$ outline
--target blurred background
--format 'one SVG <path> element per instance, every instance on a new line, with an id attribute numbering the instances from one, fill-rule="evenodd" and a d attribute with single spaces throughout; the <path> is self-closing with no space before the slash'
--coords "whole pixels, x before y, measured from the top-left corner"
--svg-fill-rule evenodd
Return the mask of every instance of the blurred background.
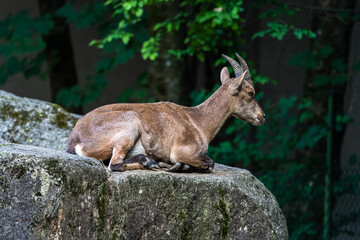
<path id="1" fill-rule="evenodd" d="M 55 102 L 72 112 L 83 114 L 101 105 L 118 102 L 138 102 L 171 101 L 192 107 L 203 101 L 220 86 L 219 76 L 221 68 L 229 65 L 221 56 L 221 52 L 234 58 L 236 51 L 247 61 L 257 93 L 256 97 L 266 113 L 267 122 L 263 126 L 254 127 L 239 120 L 229 119 L 211 144 L 208 155 L 219 163 L 248 169 L 265 184 L 276 197 L 286 217 L 291 239 L 360 239 L 360 94 L 360 0 L 277 1 L 273 0 L 242 1 L 238 0 L 200 0 L 178 1 L 152 0 L 111 0 L 103 1 L 69 0 L 0 0 L 0 88 L 21 96 Z"/>

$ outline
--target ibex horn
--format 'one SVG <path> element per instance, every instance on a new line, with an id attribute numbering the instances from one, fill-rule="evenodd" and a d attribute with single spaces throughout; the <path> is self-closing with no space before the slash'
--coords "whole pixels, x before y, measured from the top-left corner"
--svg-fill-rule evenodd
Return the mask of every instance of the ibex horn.
<path id="1" fill-rule="evenodd" d="M 245 60 L 240 56 L 236 53 L 235 54 L 239 61 L 242 66 L 243 66 L 244 70 L 248 69 L 248 66 Z"/>
<path id="2" fill-rule="evenodd" d="M 230 63 L 234 70 L 235 76 L 238 77 L 244 72 L 244 70 L 242 66 L 237 62 L 231 58 L 223 54 L 221 55 Z"/>

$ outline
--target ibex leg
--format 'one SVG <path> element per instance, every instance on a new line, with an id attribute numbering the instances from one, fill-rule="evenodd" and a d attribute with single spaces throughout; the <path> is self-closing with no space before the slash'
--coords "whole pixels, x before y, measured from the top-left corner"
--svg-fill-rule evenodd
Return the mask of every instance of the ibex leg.
<path id="1" fill-rule="evenodd" d="M 123 162 L 127 154 L 132 148 L 133 147 L 135 142 L 138 137 L 138 135 L 125 137 L 126 132 L 124 133 L 119 133 L 117 137 L 113 139 L 114 145 L 112 156 L 108 167 L 109 171 L 126 171 L 125 167 L 124 162 Z"/>
<path id="2" fill-rule="evenodd" d="M 184 163 L 182 164 L 188 165 L 190 166 L 188 170 L 189 171 L 193 171 L 207 173 L 211 172 L 213 169 L 215 164 L 213 160 L 204 154 L 200 154 L 192 157 L 186 158 L 178 162 Z"/>
<path id="3" fill-rule="evenodd" d="M 160 168 L 155 160 L 154 160 L 149 157 L 142 154 L 140 154 L 124 160 L 123 162 L 124 170 L 129 170 L 142 169 L 147 168 L 145 169 L 155 170 L 159 170 Z"/>

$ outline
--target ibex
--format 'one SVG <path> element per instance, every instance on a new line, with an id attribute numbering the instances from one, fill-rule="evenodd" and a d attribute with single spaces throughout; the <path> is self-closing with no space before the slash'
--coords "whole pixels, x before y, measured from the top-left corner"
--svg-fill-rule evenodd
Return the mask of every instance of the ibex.
<path id="1" fill-rule="evenodd" d="M 214 165 L 214 161 L 206 155 L 210 141 L 215 137 L 227 118 L 232 116 L 251 123 L 256 126 L 263 124 L 265 120 L 265 114 L 254 98 L 255 94 L 254 86 L 249 74 L 248 67 L 243 58 L 236 54 L 239 63 L 226 55 L 222 55 L 233 67 L 236 77 L 231 79 L 227 67 L 223 68 L 220 75 L 222 85 L 204 102 L 194 107 L 187 107 L 168 102 L 164 102 L 137 104 L 113 104 L 100 107 L 88 113 L 79 120 L 69 136 L 66 151 L 77 155 L 96 158 L 101 161 L 110 159 L 108 171 L 122 171 L 136 169 L 148 169 L 157 170 L 162 168 L 167 171 L 185 171 L 212 172 Z"/>

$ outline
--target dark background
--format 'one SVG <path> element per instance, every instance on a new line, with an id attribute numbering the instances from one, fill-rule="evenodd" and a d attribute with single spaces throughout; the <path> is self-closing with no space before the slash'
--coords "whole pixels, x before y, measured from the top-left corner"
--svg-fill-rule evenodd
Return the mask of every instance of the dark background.
<path id="1" fill-rule="evenodd" d="M 293 7 L 300 8 L 295 17 L 285 17 L 286 21 L 296 26 L 313 30 L 318 35 L 314 40 L 304 36 L 301 40 L 288 33 L 281 41 L 269 36 L 252 39 L 251 35 L 267 27 L 268 19 L 258 19 L 259 14 L 273 7 L 272 3 L 265 3 L 256 8 L 250 8 L 251 1 L 244 2 L 245 11 L 240 13 L 247 23 L 243 25 L 245 44 L 238 44 L 234 38 L 235 48 L 241 54 L 259 74 L 275 80 L 277 84 L 256 84 L 256 92 L 264 92 L 264 96 L 260 101 L 260 105 L 272 100 L 274 104 L 281 104 L 278 99 L 294 96 L 301 98 L 309 96 L 313 99 L 312 109 L 320 119 L 326 118 L 328 113 L 328 98 L 330 90 L 335 92 L 335 115 L 346 115 L 352 120 L 343 125 L 342 131 L 334 131 L 333 154 L 333 182 L 346 178 L 348 169 L 358 169 L 359 165 L 349 164 L 349 158 L 359 159 L 360 149 L 360 97 L 359 92 L 360 72 L 351 70 L 360 61 L 360 18 L 354 17 L 350 21 L 336 14 L 341 10 L 355 15 L 360 13 L 360 0 L 342 2 L 330 0 L 328 1 L 283 1 Z M 143 59 L 139 51 L 134 51 L 134 57 L 108 70 L 105 77 L 106 86 L 99 96 L 79 106 L 62 105 L 71 111 L 85 113 L 99 106 L 121 101 L 121 93 L 129 93 L 128 89 L 137 90 L 139 80 L 145 75 L 156 76 L 156 72 L 172 72 L 165 62 L 157 65 L 152 61 Z M 75 23 L 63 21 L 61 24 L 68 26 L 60 36 L 70 36 L 62 52 L 72 49 L 72 55 L 64 58 L 72 59 L 74 69 L 64 74 L 73 75 L 70 79 L 77 80 L 81 87 L 87 84 L 87 76 L 95 74 L 98 62 L 102 57 L 102 50 L 88 44 L 91 40 L 99 38 L 99 24 L 80 29 Z M 226 63 L 214 68 L 214 61 L 220 57 L 220 53 L 211 52 L 203 62 L 194 57 L 190 60 L 191 67 L 183 70 L 179 64 L 178 70 L 187 76 L 188 86 L 182 92 L 172 95 L 168 92 L 163 93 L 154 79 L 148 78 L 148 85 L 142 85 L 150 100 L 168 100 L 191 106 L 190 92 L 203 89 L 210 90 L 219 81 L 220 67 L 230 65 Z M 15 74 L 9 74 L 0 88 L 20 96 L 50 101 L 57 101 L 49 74 L 42 79 L 37 76 L 26 77 L 20 72 Z M 17 14 L 22 10 L 26 10 L 32 19 L 44 14 L 39 10 L 47 4 L 40 0 L 0 0 L 0 21 Z M 345 83 L 331 87 L 311 87 L 311 80 L 316 75 L 331 75 L 335 70 L 330 67 L 331 62 L 339 56 L 345 64 L 345 72 L 349 78 Z M 324 60 L 322 67 L 316 66 L 312 70 L 304 66 L 307 64 L 292 64 L 291 59 L 300 52 L 320 50 L 326 43 L 333 47 L 332 60 Z M 331 208 L 334 216 L 339 212 L 359 213 L 359 195 L 352 193 L 335 197 Z M 314 227 L 310 224 L 295 225 L 290 230 L 292 239 L 320 239 L 322 226 Z M 289 154 L 292 157 L 297 156 L 297 161 L 310 161 L 307 155 L 319 156 L 319 161 L 325 164 L 326 152 L 326 136 L 312 148 Z M 332 239 L 360 239 L 360 223 L 358 218 L 352 218 L 342 232 L 332 233 Z M 231 162 L 230 165 L 245 167 L 253 171 L 258 176 L 262 176 L 264 166 L 256 163 L 245 164 L 240 162 Z M 289 208 L 302 208 L 302 204 L 289 206 L 279 203 L 287 216 L 288 222 L 292 224 L 293 213 Z M 169 6 L 162 6 L 150 17 L 154 19 L 162 18 L 160 12 L 172 11 Z M 295 184 L 310 184 L 310 178 L 303 168 L 300 175 L 296 175 L 295 179 L 309 179 Z M 69 0 L 75 9 L 81 9 L 85 3 L 92 3 L 96 1 Z M 309 222 L 322 222 L 323 211 L 309 218 Z M 359 191 L 358 172 L 350 174 L 352 182 Z M 227 139 L 224 133 L 213 141 L 216 146 Z M 300 227 L 314 229 L 315 233 L 304 229 L 304 233 L 297 235 L 295 229 Z M 314 208 L 323 208 L 322 202 L 323 196 L 312 195 L 320 198 L 317 203 L 313 203 Z M 264 180 L 266 184 L 278 199 L 282 197 Z M 289 168 L 274 170 L 275 174 L 287 173 Z M 320 179 L 326 171 L 325 167 L 317 170 Z M 48 45 L 57 40 L 43 38 Z M 48 1 L 58 3 L 61 8 L 66 1 Z M 62 80 L 67 78 L 55 73 L 54 78 L 58 77 Z M 43 70 L 48 69 L 48 62 L 42 65 Z M 273 136 L 262 136 L 271 142 Z M 222 52 L 233 57 L 235 52 Z M 267 111 L 267 118 L 272 122 L 272 117 Z M 256 133 L 257 129 L 251 128 L 249 133 Z M 0 56 L 0 64 L 4 63 L 5 59 Z M 61 39 L 54 37 L 62 43 L 67 40 Z M 319 182 L 320 187 L 324 187 L 324 182 Z M 257 140 L 250 137 L 250 142 Z M 265 146 L 261 151 L 268 151 Z M 297 189 L 304 194 L 304 189 Z M 69 69 L 68 65 L 61 69 Z M 128 101 L 136 101 L 135 97 Z M 161 85 L 167 85 L 164 80 Z M 306 211 L 313 211 L 306 207 Z M 64 73 L 60 68 L 59 73 Z M 7 41 L 2 39 L 0 43 Z M 278 175 L 272 175 L 275 179 Z M 314 176 L 313 172 L 309 175 Z"/>

